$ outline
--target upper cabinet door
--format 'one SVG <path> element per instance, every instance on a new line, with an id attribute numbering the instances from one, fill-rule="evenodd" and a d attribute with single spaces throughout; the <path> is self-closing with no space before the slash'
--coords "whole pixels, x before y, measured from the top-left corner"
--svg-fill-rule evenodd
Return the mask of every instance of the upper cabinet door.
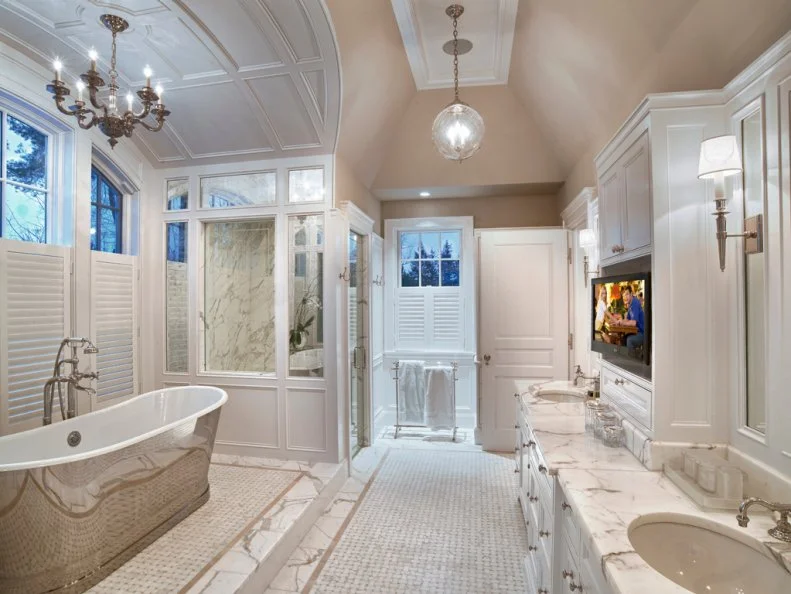
<path id="1" fill-rule="evenodd" d="M 624 230 L 623 242 L 625 251 L 633 251 L 651 245 L 652 239 L 652 223 L 651 210 L 650 167 L 648 141 L 648 134 L 644 133 L 626 152 L 616 166 L 622 169 L 623 182 Z"/>
<path id="2" fill-rule="evenodd" d="M 620 164 L 616 163 L 601 178 L 599 182 L 600 228 L 600 259 L 603 261 L 620 255 L 623 239 L 621 224 L 622 219 L 621 196 L 622 177 Z"/>

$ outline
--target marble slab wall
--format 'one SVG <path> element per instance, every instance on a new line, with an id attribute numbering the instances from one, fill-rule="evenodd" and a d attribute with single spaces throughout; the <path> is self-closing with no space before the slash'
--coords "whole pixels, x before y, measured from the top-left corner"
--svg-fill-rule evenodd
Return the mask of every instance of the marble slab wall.
<path id="1" fill-rule="evenodd" d="M 209 371 L 275 372 L 274 293 L 274 254 L 275 224 L 273 219 L 261 219 L 256 221 L 207 223 L 205 230 L 204 277 L 205 308 L 204 331 L 205 369 Z"/>
<path id="2" fill-rule="evenodd" d="M 166 278 L 166 323 L 167 327 L 166 344 L 166 361 L 167 371 L 182 373 L 188 372 L 189 347 L 188 342 L 188 274 L 187 263 L 181 262 L 167 261 Z"/>

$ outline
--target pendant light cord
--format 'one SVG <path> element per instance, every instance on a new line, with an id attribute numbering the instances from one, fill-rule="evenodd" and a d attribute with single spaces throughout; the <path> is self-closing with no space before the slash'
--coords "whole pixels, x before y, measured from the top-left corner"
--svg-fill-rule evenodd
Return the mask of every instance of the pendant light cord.
<path id="1" fill-rule="evenodd" d="M 454 84 L 455 102 L 460 102 L 459 95 L 459 74 L 458 63 L 459 65 L 458 56 L 458 18 L 454 12 L 453 21 L 453 55 L 454 77 Z"/>

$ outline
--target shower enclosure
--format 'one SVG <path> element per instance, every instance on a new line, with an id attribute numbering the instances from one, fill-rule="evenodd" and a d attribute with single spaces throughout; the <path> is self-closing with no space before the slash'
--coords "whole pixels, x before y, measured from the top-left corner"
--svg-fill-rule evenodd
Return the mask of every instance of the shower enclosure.
<path id="1" fill-rule="evenodd" d="M 349 312 L 349 325 L 350 373 L 349 377 L 350 403 L 350 451 L 353 456 L 363 447 L 369 445 L 370 441 L 367 404 L 368 400 L 366 376 L 367 365 L 367 351 L 366 347 L 368 295 L 367 294 L 368 276 L 366 251 L 367 249 L 365 236 L 350 230 L 348 245 L 349 273 L 349 292 L 348 296 Z"/>

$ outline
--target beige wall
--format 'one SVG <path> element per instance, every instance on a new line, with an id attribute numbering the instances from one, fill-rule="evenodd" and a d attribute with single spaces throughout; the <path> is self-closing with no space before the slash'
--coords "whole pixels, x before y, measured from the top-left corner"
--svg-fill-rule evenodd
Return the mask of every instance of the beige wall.
<path id="1" fill-rule="evenodd" d="M 543 196 L 508 196 L 452 199 L 431 199 L 382 201 L 382 219 L 410 218 L 452 216 L 474 216 L 474 228 L 523 227 L 560 226 L 561 222 L 555 195 Z"/>
<path id="2" fill-rule="evenodd" d="M 389 144 L 389 140 L 395 132 L 416 90 L 390 0 L 326 0 L 334 26 L 340 55 L 343 91 L 338 153 L 343 156 L 359 181 L 370 189 Z"/>
<path id="3" fill-rule="evenodd" d="M 479 111 L 485 122 L 486 132 L 481 149 L 470 159 L 460 164 L 443 158 L 434 147 L 431 137 L 431 129 L 435 117 L 454 97 L 450 89 L 423 91 L 415 95 L 390 142 L 390 148 L 374 183 L 374 189 L 420 188 L 556 182 L 563 182 L 563 171 L 558 162 L 529 113 L 523 108 L 508 86 L 494 86 L 462 88 L 461 99 Z"/>
<path id="4" fill-rule="evenodd" d="M 345 201 L 351 201 L 366 214 L 374 220 L 374 232 L 382 235 L 382 220 L 381 203 L 360 181 L 355 175 L 348 163 L 341 157 L 336 154 L 335 163 L 335 185 L 334 198 L 336 206 Z"/>

